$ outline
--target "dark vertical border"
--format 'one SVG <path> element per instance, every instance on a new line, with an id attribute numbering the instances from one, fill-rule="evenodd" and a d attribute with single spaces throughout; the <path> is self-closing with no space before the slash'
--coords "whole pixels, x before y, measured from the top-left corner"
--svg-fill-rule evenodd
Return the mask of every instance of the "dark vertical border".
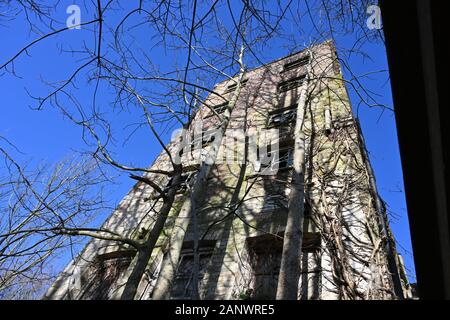
<path id="1" fill-rule="evenodd" d="M 406 2 L 387 0 L 380 0 L 394 102 L 399 143 L 404 175 L 405 188 L 420 297 L 424 299 L 450 299 L 450 245 L 448 207 L 448 188 L 445 180 L 448 176 L 448 134 L 448 100 L 447 94 L 450 90 L 448 85 L 449 69 L 448 24 L 450 20 L 445 16 L 448 11 L 444 8 L 444 1 L 419 0 Z"/>

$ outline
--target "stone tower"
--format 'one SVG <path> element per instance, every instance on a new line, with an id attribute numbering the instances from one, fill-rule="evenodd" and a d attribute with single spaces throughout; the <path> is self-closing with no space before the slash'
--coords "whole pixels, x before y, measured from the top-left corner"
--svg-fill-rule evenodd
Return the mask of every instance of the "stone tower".
<path id="1" fill-rule="evenodd" d="M 214 87 L 214 92 L 202 103 L 188 132 L 190 151 L 182 154 L 183 173 L 171 211 L 139 285 L 136 298 L 151 300 L 160 281 L 167 280 L 170 285 L 160 298 L 187 299 L 192 297 L 196 272 L 199 297 L 203 299 L 275 299 L 283 249 L 283 240 L 289 206 L 296 122 L 302 119 L 301 132 L 303 163 L 301 247 L 298 299 L 400 299 L 409 297 L 409 288 L 401 257 L 397 254 L 394 240 L 389 228 L 384 205 L 377 193 L 374 175 L 370 165 L 358 121 L 353 116 L 336 52 L 331 42 L 325 42 L 246 72 L 241 81 L 236 104 L 231 113 L 230 121 L 223 137 L 216 134 L 229 101 L 236 90 L 236 79 L 223 81 Z M 47 299 L 114 299 L 119 297 L 130 273 L 135 250 L 128 245 L 111 241 L 92 239 L 78 257 L 69 264 L 46 294 Z M 138 182 L 104 224 L 103 228 L 137 239 L 154 225 L 162 200 L 155 196 L 154 189 L 144 182 Z M 219 141 L 218 155 L 205 182 L 204 192 L 181 238 L 176 231 L 186 218 L 180 212 L 183 202 L 190 197 L 191 186 L 214 141 Z M 151 166 L 155 169 L 171 170 L 168 155 L 163 151 Z M 163 187 L 170 182 L 170 178 L 149 174 L 145 176 Z M 170 262 L 174 244 L 181 248 L 180 257 Z M 175 269 L 175 274 L 167 274 L 165 266 L 168 260 Z M 171 143 L 167 149 L 178 153 L 177 144 Z"/>

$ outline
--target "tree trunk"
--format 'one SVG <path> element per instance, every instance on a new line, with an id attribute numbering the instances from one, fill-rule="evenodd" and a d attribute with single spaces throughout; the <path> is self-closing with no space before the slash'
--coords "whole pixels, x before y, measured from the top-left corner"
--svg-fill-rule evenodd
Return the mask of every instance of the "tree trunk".
<path id="1" fill-rule="evenodd" d="M 170 188 L 165 199 L 152 230 L 148 234 L 142 247 L 138 251 L 132 263 L 132 270 L 121 296 L 120 299 L 125 300 L 130 300 L 134 299 L 140 282 L 144 274 L 152 254 L 157 241 L 162 231 L 174 201 L 178 185 L 181 179 L 181 170 L 180 167 L 178 171 L 173 177 Z"/>
<path id="2" fill-rule="evenodd" d="M 284 234 L 282 256 L 277 288 L 276 299 L 285 300 L 296 300 L 298 293 L 298 285 L 300 273 L 300 264 L 303 234 L 304 206 L 304 175 L 305 153 L 305 139 L 303 131 L 304 118 L 306 107 L 306 99 L 309 79 L 307 75 L 302 86 L 299 98 L 297 104 L 297 111 L 294 135 L 295 139 L 294 141 L 293 164 L 291 186 L 291 190 L 289 195 L 287 220 Z M 310 54 L 310 65 L 312 59 Z"/>
<path id="3" fill-rule="evenodd" d="M 188 197 L 183 204 L 171 235 L 169 248 L 163 259 L 161 266 L 161 271 L 155 286 L 152 296 L 154 300 L 166 299 L 169 298 L 170 289 L 175 276 L 185 235 L 191 220 L 193 208 L 198 208 L 205 191 L 204 189 L 212 166 L 217 156 L 222 139 L 230 121 L 231 113 L 235 106 L 241 89 L 241 85 L 245 72 L 242 60 L 244 51 L 242 46 L 239 59 L 240 65 L 240 73 L 237 81 L 237 85 L 232 97 L 224 113 L 222 124 L 220 128 L 220 139 L 215 139 L 212 146 L 213 150 L 209 161 L 203 162 L 200 168 L 197 176 L 191 190 L 191 196 Z"/>

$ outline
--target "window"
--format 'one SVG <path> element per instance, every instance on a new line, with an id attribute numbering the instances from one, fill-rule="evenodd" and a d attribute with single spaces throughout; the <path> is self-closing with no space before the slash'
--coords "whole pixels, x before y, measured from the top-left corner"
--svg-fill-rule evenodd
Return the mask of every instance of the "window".
<path id="1" fill-rule="evenodd" d="M 281 82 L 278 86 L 278 91 L 281 93 L 286 92 L 290 90 L 294 89 L 300 86 L 303 82 L 305 78 L 305 75 L 302 75 L 302 76 L 290 79 L 286 81 Z"/>
<path id="2" fill-rule="evenodd" d="M 203 131 L 202 130 L 201 136 L 195 136 L 193 133 L 192 140 L 192 146 L 194 150 L 195 148 L 200 141 L 201 139 L 201 146 L 204 147 L 208 145 L 214 141 L 215 140 L 215 136 L 218 131 L 219 130 L 215 128 L 207 130 Z"/>
<path id="3" fill-rule="evenodd" d="M 193 241 L 184 242 L 178 267 L 177 272 L 171 292 L 171 297 L 174 299 L 188 299 L 192 298 L 193 290 L 193 274 L 194 262 Z M 200 288 L 200 284 L 206 272 L 206 268 L 212 256 L 216 240 L 203 240 L 199 242 L 199 247 L 198 251 L 199 255 L 199 275 L 198 279 L 199 283 L 199 290 Z"/>
<path id="4" fill-rule="evenodd" d="M 191 173 L 190 172 L 182 174 L 180 178 L 180 182 L 177 188 L 177 189 L 176 193 L 179 194 L 186 192 L 188 183 L 190 179 Z"/>
<path id="5" fill-rule="evenodd" d="M 269 194 L 265 196 L 263 207 L 263 211 L 271 211 L 279 209 L 288 209 L 288 200 L 287 198 L 284 194 L 280 194 L 285 190 L 280 190 L 279 189 L 278 194 Z M 306 218 L 310 218 L 311 216 L 311 208 L 308 200 L 304 199 L 304 217 Z M 275 189 L 273 192 L 277 192 Z"/>
<path id="6" fill-rule="evenodd" d="M 269 113 L 268 123 L 267 126 L 270 127 L 276 127 L 288 124 L 294 122 L 296 119 L 296 112 L 297 104 L 294 105 L 286 108 L 285 108 L 273 111 Z"/>
<path id="7" fill-rule="evenodd" d="M 218 114 L 224 113 L 228 106 L 228 100 L 227 102 L 220 104 L 216 106 L 213 106 L 213 110 Z"/>
<path id="8" fill-rule="evenodd" d="M 187 185 L 196 174 L 197 170 L 198 172 L 198 167 L 196 166 L 187 166 L 183 168 L 183 172 L 181 175 L 179 184 L 178 184 L 176 193 L 179 194 L 184 193 L 187 189 Z M 164 191 L 167 192 L 172 186 L 173 177 L 171 177 Z"/>
<path id="9" fill-rule="evenodd" d="M 278 158 L 276 150 L 271 150 L 271 146 L 268 146 L 267 151 L 267 158 L 272 160 L 268 163 L 262 163 L 268 161 L 261 161 L 261 167 L 260 171 L 275 169 L 278 165 L 278 169 L 290 168 L 293 164 L 293 145 L 292 144 L 284 146 L 280 146 L 278 150 Z M 259 151 L 258 154 L 259 156 Z"/>
<path id="10" fill-rule="evenodd" d="M 287 147 L 283 149 L 280 149 L 279 152 L 279 158 L 278 160 L 279 168 L 284 168 L 292 166 L 293 162 L 293 148 L 291 147 Z"/>
<path id="11" fill-rule="evenodd" d="M 302 252 L 308 252 L 306 253 L 314 252 L 320 249 L 321 245 L 321 238 L 320 233 L 316 232 L 305 232 L 303 233 L 302 244 Z"/>
<path id="12" fill-rule="evenodd" d="M 116 252 L 103 256 L 98 257 L 96 261 L 91 266 L 87 271 L 88 273 L 88 282 L 82 293 L 81 299 L 98 300 L 104 300 L 111 299 L 115 289 L 117 289 L 117 282 L 122 274 L 127 270 L 135 254 L 135 251 L 125 251 L 123 252 Z"/>
<path id="13" fill-rule="evenodd" d="M 281 263 L 283 239 L 272 235 L 261 235 L 263 236 L 252 237 L 247 239 L 247 243 L 249 251 L 250 264 L 252 269 L 253 277 L 253 282 L 252 299 L 266 299 L 270 300 L 275 299 L 278 281 L 278 277 Z"/>
<path id="14" fill-rule="evenodd" d="M 265 197 L 262 211 L 270 211 L 278 209 L 287 209 L 288 202 L 286 197 L 284 195 L 280 194 L 273 194 L 271 195 L 266 195 Z"/>
<path id="15" fill-rule="evenodd" d="M 234 90 L 236 89 L 237 86 L 237 83 L 232 83 L 234 84 L 229 85 L 225 91 L 224 94 L 230 93 L 235 91 Z M 241 88 L 244 88 L 245 87 L 248 80 L 249 79 L 244 79 L 246 80 L 242 80 L 241 84 Z"/>
<path id="16" fill-rule="evenodd" d="M 213 106 L 210 108 L 214 110 L 214 112 L 211 111 L 210 114 L 207 115 L 206 118 L 213 116 L 216 114 L 220 114 L 224 113 L 228 106 L 229 102 L 227 100 L 227 102 L 214 106 Z"/>
<path id="17" fill-rule="evenodd" d="M 306 56 L 299 59 L 288 63 L 284 65 L 283 70 L 283 72 L 289 71 L 303 66 L 307 65 L 309 61 L 309 56 Z"/>
<path id="18" fill-rule="evenodd" d="M 268 234 L 254 237 L 247 238 L 247 244 L 250 263 L 252 270 L 253 282 L 253 286 L 251 299 L 275 299 L 278 282 L 278 278 L 281 264 L 284 232 L 280 232 L 277 236 Z M 319 233 L 313 232 L 303 232 L 302 253 L 314 252 L 320 249 L 321 238 Z"/>

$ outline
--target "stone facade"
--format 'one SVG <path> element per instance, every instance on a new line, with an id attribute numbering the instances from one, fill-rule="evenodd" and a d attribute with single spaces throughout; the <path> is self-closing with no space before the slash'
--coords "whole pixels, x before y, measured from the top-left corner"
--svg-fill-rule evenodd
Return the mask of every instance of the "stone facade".
<path id="1" fill-rule="evenodd" d="M 373 176 L 358 123 L 353 117 L 347 92 L 333 44 L 327 42 L 246 72 L 245 81 L 219 151 L 219 156 L 210 173 L 202 203 L 197 210 L 199 245 L 199 290 L 201 299 L 274 299 L 283 243 L 282 238 L 286 222 L 292 157 L 290 152 L 294 139 L 292 134 L 300 87 L 309 71 L 308 93 L 304 116 L 305 152 L 305 213 L 298 299 L 395 299 L 408 297 L 408 285 L 395 248 L 383 207 L 378 207 L 376 187 L 369 182 Z M 46 294 L 47 299 L 117 299 L 130 271 L 127 267 L 133 257 L 133 250 L 126 246 L 93 238 L 76 259 L 71 262 Z M 139 181 L 122 201 L 102 227 L 137 239 L 143 231 L 151 229 L 161 203 L 153 198 L 154 192 L 150 186 Z M 139 299 L 150 299 L 171 230 L 180 218 L 176 216 L 190 189 L 181 187 L 168 220 L 138 290 Z M 186 234 L 176 277 L 173 282 L 170 295 L 173 299 L 190 298 L 192 287 L 193 245 L 195 234 L 191 223 Z M 192 128 L 201 123 L 204 132 L 219 126 L 223 98 L 211 94 L 196 114 Z M 197 150 L 182 158 L 187 177 L 198 168 L 198 157 L 209 148 L 208 139 L 203 140 L 203 150 Z M 216 85 L 214 91 L 228 98 L 234 93 L 233 83 L 230 79 Z M 171 170 L 167 154 L 163 151 L 152 165 L 153 169 Z M 149 174 L 148 177 L 164 187 L 168 179 Z M 261 160 L 261 154 L 272 156 L 279 150 L 274 161 L 268 164 Z M 177 146 L 171 144 L 168 149 L 175 151 Z M 275 164 L 278 170 L 267 171 Z M 266 133 L 265 140 L 261 137 L 261 132 Z M 396 279 L 400 284 L 400 288 L 395 286 Z M 247 148 L 252 143 L 258 147 Z M 249 137 L 246 145 L 244 136 Z M 214 107 L 217 114 L 210 111 Z"/>

